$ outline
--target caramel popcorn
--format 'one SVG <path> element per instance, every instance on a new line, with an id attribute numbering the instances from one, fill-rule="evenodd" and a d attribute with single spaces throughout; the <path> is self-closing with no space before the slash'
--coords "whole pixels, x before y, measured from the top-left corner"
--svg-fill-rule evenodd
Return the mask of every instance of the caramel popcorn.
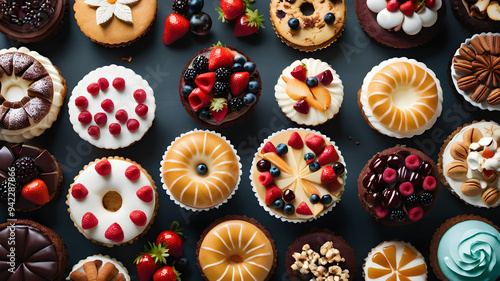
<path id="1" fill-rule="evenodd" d="M 303 245 L 301 253 L 296 252 L 291 256 L 296 260 L 291 266 L 292 270 L 297 270 L 303 275 L 311 273 L 316 277 L 314 281 L 347 281 L 349 278 L 349 270 L 343 269 L 337 265 L 331 265 L 346 261 L 341 256 L 339 250 L 335 249 L 332 242 L 328 241 L 321 246 L 319 253 L 318 253 L 311 249 L 309 244 Z"/>

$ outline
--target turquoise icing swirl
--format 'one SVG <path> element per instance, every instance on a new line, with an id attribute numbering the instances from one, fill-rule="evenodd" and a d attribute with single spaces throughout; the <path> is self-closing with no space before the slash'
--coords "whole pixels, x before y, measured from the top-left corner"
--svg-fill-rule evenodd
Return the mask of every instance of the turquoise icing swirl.
<path id="1" fill-rule="evenodd" d="M 437 254 L 440 268 L 443 273 L 448 280 L 459 281 L 465 280 L 466 281 L 496 281 L 500 276 L 500 234 L 495 228 L 488 224 L 481 221 L 469 220 L 457 224 L 448 229 L 440 241 Z"/>

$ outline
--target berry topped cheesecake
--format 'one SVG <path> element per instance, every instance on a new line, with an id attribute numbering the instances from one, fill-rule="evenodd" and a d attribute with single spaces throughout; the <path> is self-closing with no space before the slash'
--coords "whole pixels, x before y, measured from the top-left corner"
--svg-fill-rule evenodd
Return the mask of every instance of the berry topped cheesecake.
<path id="1" fill-rule="evenodd" d="M 262 88 L 260 75 L 256 68 L 255 63 L 239 50 L 231 47 L 225 47 L 218 45 L 203 49 L 192 58 L 182 73 L 179 88 L 179 93 L 182 104 L 188 113 L 202 126 L 213 129 L 221 127 L 226 127 L 238 123 L 253 112 L 254 108 L 260 97 Z"/>

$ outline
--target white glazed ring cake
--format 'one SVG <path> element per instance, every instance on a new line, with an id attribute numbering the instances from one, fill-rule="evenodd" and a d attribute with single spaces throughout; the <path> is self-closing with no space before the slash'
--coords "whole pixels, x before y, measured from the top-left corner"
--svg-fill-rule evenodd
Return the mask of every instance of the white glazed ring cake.
<path id="1" fill-rule="evenodd" d="M 79 134 L 81 138 L 100 148 L 115 149 L 129 146 L 142 138 L 150 128 L 154 119 L 156 107 L 154 93 L 147 81 L 133 71 L 124 67 L 115 65 L 110 65 L 93 70 L 82 79 L 73 90 L 68 104 L 70 119 L 74 130 Z"/>
<path id="2" fill-rule="evenodd" d="M 81 260 L 73 266 L 71 271 L 69 275 L 66 280 L 76 281 L 91 280 L 99 280 L 122 281 L 130 281 L 130 277 L 127 270 L 122 263 L 111 257 L 107 255 L 96 254 L 98 255 L 89 256 L 85 259 Z"/>
<path id="3" fill-rule="evenodd" d="M 59 70 L 53 65 L 49 59 L 41 55 L 37 52 L 22 47 L 18 49 L 14 48 L 0 50 L 0 139 L 6 141 L 19 143 L 40 135 L 47 129 L 51 127 L 53 123 L 57 118 L 67 92 L 66 82 L 60 74 Z"/>
<path id="4" fill-rule="evenodd" d="M 84 236 L 96 243 L 110 247 L 133 242 L 146 233 L 153 221 L 158 208 L 158 197 L 155 184 L 150 175 L 138 164 L 130 160 L 118 157 L 110 157 L 95 160 L 84 167 L 71 186 L 67 198 L 68 210 L 75 225 Z"/>

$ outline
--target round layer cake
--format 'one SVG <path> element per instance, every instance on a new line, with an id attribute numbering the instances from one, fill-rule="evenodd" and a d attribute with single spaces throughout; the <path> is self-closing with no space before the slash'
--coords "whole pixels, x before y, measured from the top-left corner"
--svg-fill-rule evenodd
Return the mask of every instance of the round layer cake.
<path id="1" fill-rule="evenodd" d="M 339 202 L 344 191 L 344 185 L 346 178 L 345 162 L 334 142 L 327 137 L 318 132 L 307 129 L 292 129 L 276 132 L 266 139 L 259 148 L 252 162 L 250 177 L 252 186 L 260 205 L 273 216 L 282 220 L 296 223 L 309 221 L 317 218 L 329 212 Z"/>
<path id="2" fill-rule="evenodd" d="M 387 225 L 407 225 L 419 220 L 429 214 L 436 202 L 440 191 L 438 170 L 433 160 L 423 153 L 415 149 L 401 146 L 396 146 L 378 153 L 369 160 L 361 172 L 358 179 L 358 196 L 363 207 L 367 211 L 378 221 Z"/>
<path id="3" fill-rule="evenodd" d="M 254 62 L 242 52 L 232 47 L 225 47 L 217 46 L 200 50 L 189 62 L 182 72 L 179 85 L 179 94 L 182 104 L 191 117 L 199 124 L 205 127 L 213 129 L 230 126 L 238 123 L 252 113 L 261 95 L 262 86 L 260 75 Z"/>
<path id="4" fill-rule="evenodd" d="M 99 254 L 97 255 L 90 256 L 74 265 L 67 279 L 72 281 L 93 280 L 127 281 L 130 281 L 130 277 L 127 270 L 122 263 L 109 256 Z"/>
<path id="5" fill-rule="evenodd" d="M 69 264 L 68 252 L 64 243 L 58 234 L 49 228 L 33 221 L 20 219 L 10 222 L 6 222 L 0 225 L 0 266 L 0 280 L 19 281 L 48 280 L 60 281 L 64 279 L 65 272 Z M 13 245 L 12 241 L 16 242 Z"/>
<path id="6" fill-rule="evenodd" d="M 500 228 L 489 221 L 479 216 L 473 215 L 461 215 L 447 220 L 437 229 L 432 238 L 430 246 L 430 262 L 434 272 L 439 280 L 444 281 L 451 280 L 455 281 L 482 280 L 494 281 L 500 279 Z"/>
<path id="7" fill-rule="evenodd" d="M 160 174 L 163 187 L 172 200 L 178 205 L 189 210 L 196 211 L 208 210 L 212 208 L 217 208 L 231 198 L 237 189 L 241 178 L 241 166 L 240 159 L 231 143 L 224 137 L 215 132 L 194 130 L 177 137 L 167 149 L 160 164 Z"/>
<path id="8" fill-rule="evenodd" d="M 420 135 L 427 129 L 431 128 L 441 114 L 443 95 L 440 83 L 433 71 L 427 68 L 425 64 L 404 57 L 386 60 L 374 67 L 364 78 L 362 87 L 358 94 L 358 104 L 364 117 L 372 128 L 380 133 L 391 137 L 402 138 L 409 138 L 415 135 Z"/>
<path id="9" fill-rule="evenodd" d="M 22 142 L 42 134 L 46 129 L 50 128 L 58 116 L 65 97 L 67 92 L 66 83 L 59 71 L 51 62 L 48 58 L 42 56 L 36 52 L 23 47 L 18 49 L 14 48 L 0 50 L 0 140 L 12 142 Z"/>
<path id="10" fill-rule="evenodd" d="M 71 186 L 66 201 L 71 218 L 78 229 L 85 237 L 98 244 L 110 247 L 134 242 L 148 231 L 155 218 L 158 207 L 158 197 L 155 184 L 150 175 L 138 164 L 130 160 L 119 157 L 110 157 L 97 159 L 85 166 L 75 178 L 74 182 Z"/>
<path id="11" fill-rule="evenodd" d="M 294 281 L 319 280 L 335 280 L 344 281 L 353 280 L 356 272 L 356 264 L 354 251 L 343 238 L 326 229 L 321 229 L 312 231 L 295 239 L 288 248 L 286 253 L 285 260 L 286 273 L 289 280 Z"/>
<path id="12" fill-rule="evenodd" d="M 460 23 L 471 32 L 477 32 L 500 31 L 500 7 L 498 1 L 488 0 L 487 1 L 481 0 L 472 0 L 468 1 L 458 0 L 450 0 L 451 8 L 455 16 Z"/>
<path id="13" fill-rule="evenodd" d="M 0 142 L 0 201 L 4 203 L 10 208 L 20 211 L 33 211 L 43 206 L 58 196 L 61 192 L 63 179 L 63 171 L 56 158 L 45 149 L 29 144 L 4 143 Z"/>
<path id="14" fill-rule="evenodd" d="M 103 0 L 75 0 L 74 6 L 75 18 L 78 25 L 83 33 L 93 41 L 107 47 L 120 47 L 128 45 L 145 35 L 149 30 L 153 24 L 156 17 L 157 7 L 157 0 L 115 0 L 111 1 Z"/>
<path id="15" fill-rule="evenodd" d="M 197 255 L 197 264 L 204 280 L 209 281 L 251 280 L 260 281 L 266 281 L 270 279 L 275 270 L 277 252 L 275 244 L 268 231 L 261 225 L 256 220 L 241 216 L 228 216 L 216 221 L 203 232 L 197 246 L 196 257 Z"/>
<path id="16" fill-rule="evenodd" d="M 452 193 L 466 203 L 477 207 L 492 208 L 500 205 L 500 182 L 498 179 L 500 176 L 500 125 L 493 121 L 481 121 L 465 125 L 455 130 L 445 141 L 441 149 L 438 163 L 441 174 L 441 180 L 448 188 Z"/>
<path id="17" fill-rule="evenodd" d="M 342 82 L 336 71 L 331 68 L 328 64 L 319 60 L 310 58 L 308 59 L 296 60 L 291 65 L 284 69 L 275 86 L 275 97 L 281 109 L 289 119 L 300 125 L 306 125 L 315 126 L 323 123 L 335 117 L 339 111 L 342 103 L 344 94 Z"/>
<path id="18" fill-rule="evenodd" d="M 110 65 L 93 70 L 82 79 L 73 90 L 68 104 L 70 119 L 74 130 L 79 134 L 81 138 L 100 148 L 115 149 L 126 147 L 131 145 L 142 138 L 152 125 L 155 115 L 156 107 L 154 93 L 147 81 L 130 69 L 115 65 Z"/>
<path id="19" fill-rule="evenodd" d="M 335 42 L 342 33 L 344 29 L 346 20 L 346 5 L 344 0 L 328 0 L 324 1 L 314 0 L 306 0 L 288 1 L 272 0 L 270 6 L 271 22 L 276 33 L 281 41 L 292 47 L 301 51 L 309 52 L 328 47 L 331 43 Z"/>
<path id="20" fill-rule="evenodd" d="M 438 34 L 444 24 L 446 12 L 445 1 L 441 0 L 400 0 L 396 1 L 382 0 L 355 0 L 355 6 L 357 17 L 368 36 L 378 43 L 385 46 L 402 49 L 412 48 L 428 42 Z"/>
<path id="21" fill-rule="evenodd" d="M 365 259 L 365 262 L 363 266 L 363 272 L 364 280 L 369 281 L 384 281 L 395 280 L 418 281 L 427 281 L 428 275 L 427 265 L 426 264 L 425 259 L 417 249 L 409 243 L 400 241 L 392 240 L 394 241 L 385 241 L 373 248 Z"/>
<path id="22" fill-rule="evenodd" d="M 466 101 L 475 106 L 484 109 L 492 111 L 500 111 L 500 78 L 499 74 L 500 62 L 500 33 L 483 33 L 476 34 L 462 43 L 460 48 L 455 51 L 450 62 L 451 67 L 448 72 L 451 85 L 455 92 L 463 97 Z"/>
<path id="23" fill-rule="evenodd" d="M 2 16 L 0 19 L 0 31 L 11 39 L 25 43 L 31 43 L 40 41 L 46 39 L 58 31 L 63 20 L 68 11 L 68 0 L 54 0 L 50 1 L 46 0 L 37 1 L 31 0 L 25 0 L 23 1 L 3 1 L 0 5 L 0 12 Z"/>

